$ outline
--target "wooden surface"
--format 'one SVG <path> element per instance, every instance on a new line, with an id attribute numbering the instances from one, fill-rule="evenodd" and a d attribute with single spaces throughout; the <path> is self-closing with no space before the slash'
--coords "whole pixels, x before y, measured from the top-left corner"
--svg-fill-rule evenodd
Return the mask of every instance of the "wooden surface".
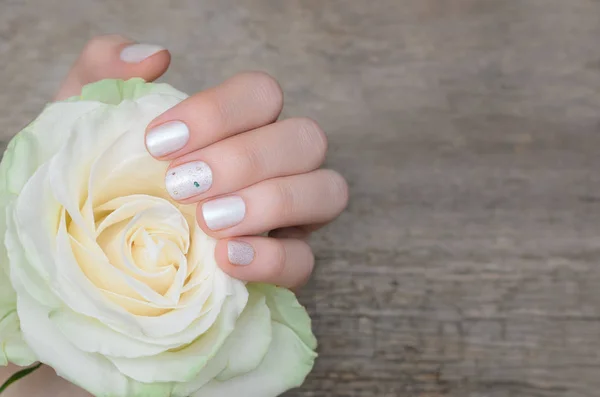
<path id="1" fill-rule="evenodd" d="M 190 93 L 216 83 L 240 70 L 263 69 L 278 77 L 286 92 L 285 115 L 307 115 L 320 121 L 330 137 L 329 165 L 348 176 L 353 194 L 349 209 L 338 222 L 314 238 L 319 267 L 301 298 L 311 309 L 320 343 L 320 360 L 304 387 L 286 396 L 405 397 L 600 397 L 600 4 L 597 0 L 323 0 L 181 1 L 85 0 L 0 0 L 0 138 L 6 139 L 40 111 L 88 36 L 119 31 L 144 42 L 163 44 L 173 52 L 173 65 L 165 80 Z M 46 371 L 29 380 L 56 385 Z M 25 384 L 13 393 L 25 393 Z"/>

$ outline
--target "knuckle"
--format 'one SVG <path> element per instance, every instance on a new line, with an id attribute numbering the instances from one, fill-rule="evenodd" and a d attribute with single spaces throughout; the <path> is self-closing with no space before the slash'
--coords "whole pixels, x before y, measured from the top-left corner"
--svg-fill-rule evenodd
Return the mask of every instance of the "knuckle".
<path id="1" fill-rule="evenodd" d="M 85 53 L 96 48 L 101 45 L 103 44 L 107 37 L 103 36 L 94 36 L 85 44 L 83 53 L 84 52 Z"/>
<path id="2" fill-rule="evenodd" d="M 284 272 L 287 255 L 286 250 L 283 244 L 279 241 L 275 240 L 274 248 L 273 259 L 267 269 L 267 278 L 271 280 L 275 280 L 279 279 Z"/>
<path id="3" fill-rule="evenodd" d="M 259 102 L 267 105 L 273 112 L 275 118 L 278 116 L 283 106 L 283 92 L 281 87 L 277 80 L 270 75 L 264 72 L 247 72 L 254 88 L 254 93 L 255 97 Z"/>
<path id="4" fill-rule="evenodd" d="M 82 57 L 87 58 L 92 57 L 97 54 L 97 52 L 104 49 L 107 43 L 113 42 L 121 38 L 117 35 L 99 35 L 91 38 L 85 45 L 82 52 Z"/>
<path id="5" fill-rule="evenodd" d="M 243 145 L 223 145 L 223 147 L 209 147 L 199 151 L 201 158 L 204 151 L 204 158 L 210 158 L 209 163 L 213 169 L 225 168 L 234 170 L 223 183 L 231 189 L 237 189 L 241 187 L 245 187 L 253 183 L 256 178 L 256 170 L 260 162 L 259 155 L 253 148 Z"/>
<path id="6" fill-rule="evenodd" d="M 332 170 L 327 170 L 327 184 L 331 191 L 331 195 L 333 198 L 335 205 L 335 209 L 337 213 L 341 213 L 347 207 L 349 200 L 349 187 L 347 182 L 345 178 L 340 174 L 336 171 Z"/>
<path id="7" fill-rule="evenodd" d="M 91 63 L 92 63 L 98 52 L 101 45 L 101 37 L 94 37 L 86 43 L 80 55 L 79 61 L 83 66 L 87 67 Z"/>
<path id="8" fill-rule="evenodd" d="M 306 258 L 305 267 L 303 271 L 303 276 L 300 282 L 299 287 L 305 285 L 309 280 L 313 272 L 315 265 L 315 257 L 313 252 L 309 244 L 305 242 L 301 242 L 306 246 L 305 248 L 307 253 Z"/>
<path id="9" fill-rule="evenodd" d="M 302 143 L 307 149 L 310 158 L 314 159 L 315 166 L 319 166 L 324 162 L 328 147 L 328 142 L 326 134 L 317 122 L 310 118 L 305 117 L 294 119 L 297 126 L 299 137 Z"/>
<path id="10" fill-rule="evenodd" d="M 206 100 L 200 100 L 193 101 L 194 107 L 203 111 L 202 123 L 205 129 L 208 134 L 218 135 L 222 133 L 222 131 L 227 131 L 229 127 L 227 122 L 232 118 L 231 115 L 232 111 L 227 102 L 218 100 L 218 98 L 210 98 L 213 100 Z"/>
<path id="11" fill-rule="evenodd" d="M 85 45 L 82 50 L 76 65 L 77 67 L 78 73 L 89 74 L 93 75 L 88 77 L 95 78 L 94 74 L 94 70 L 98 68 L 99 61 L 101 64 L 105 58 L 105 54 L 110 51 L 113 47 L 122 43 L 128 42 L 128 40 L 118 35 L 100 35 L 91 38 Z"/>
<path id="12" fill-rule="evenodd" d="M 274 223 L 278 220 L 289 218 L 292 213 L 293 215 L 295 204 L 295 199 L 293 189 L 291 185 L 283 180 L 281 180 L 272 185 L 272 192 L 271 192 L 273 202 L 272 211 L 273 211 Z"/>
<path id="13" fill-rule="evenodd" d="M 243 167 L 246 180 L 255 180 L 263 178 L 263 176 L 269 174 L 268 166 L 268 162 L 265 157 L 267 154 L 262 146 L 254 145 L 248 145 L 243 148 L 244 154 Z"/>

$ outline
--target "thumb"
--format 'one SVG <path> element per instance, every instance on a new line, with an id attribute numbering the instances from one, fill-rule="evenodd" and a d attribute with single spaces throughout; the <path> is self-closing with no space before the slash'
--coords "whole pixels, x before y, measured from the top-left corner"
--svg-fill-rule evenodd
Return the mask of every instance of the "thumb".
<path id="1" fill-rule="evenodd" d="M 61 100 L 80 93 L 83 86 L 89 83 L 107 78 L 129 79 L 135 77 L 140 77 L 148 81 L 153 81 L 165 73 L 170 63 L 170 55 L 168 51 L 160 46 L 144 44 L 140 44 L 118 35 L 107 35 L 93 38 L 88 42 L 55 96 L 55 100 Z"/>

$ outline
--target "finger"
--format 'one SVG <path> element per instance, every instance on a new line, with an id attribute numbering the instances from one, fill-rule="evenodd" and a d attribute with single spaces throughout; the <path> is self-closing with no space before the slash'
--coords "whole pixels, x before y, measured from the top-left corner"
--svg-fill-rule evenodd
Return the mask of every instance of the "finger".
<path id="1" fill-rule="evenodd" d="M 299 288 L 307 282 L 312 272 L 314 265 L 314 258 L 311 248 L 305 241 L 294 239 L 279 239 L 264 237 L 243 237 L 232 240 L 220 240 L 217 244 L 215 255 L 218 264 L 224 271 L 233 277 L 244 281 L 269 283 L 292 289 Z"/>
<path id="2" fill-rule="evenodd" d="M 324 161 L 327 148 L 327 141 L 324 133 L 316 123 L 309 119 L 289 119 L 229 138 L 179 158 L 172 163 L 166 174 L 165 181 L 167 190 L 173 199 L 188 203 L 235 191 L 267 179 L 312 171 L 318 168 Z"/>
<path id="3" fill-rule="evenodd" d="M 126 38 L 116 35 L 97 36 L 88 42 L 60 88 L 55 98 L 58 101 L 80 93 L 83 86 L 92 82 L 108 78 L 128 79 L 134 77 L 140 77 L 148 81 L 153 81 L 165 73 L 170 62 L 170 55 L 167 50 L 159 46 L 136 43 Z"/>
<path id="4" fill-rule="evenodd" d="M 275 229 L 269 231 L 269 237 L 280 238 L 284 238 L 307 239 L 311 234 L 311 233 L 323 227 L 329 223 L 327 221 L 322 223 L 296 226 L 286 227 Z"/>
<path id="5" fill-rule="evenodd" d="M 310 173 L 266 180 L 230 195 L 208 200 L 198 205 L 197 212 L 197 219 L 201 228 L 214 237 L 219 238 L 260 234 L 276 228 L 298 225 L 329 222 L 338 216 L 348 204 L 348 187 L 343 177 L 333 170 L 318 170 Z"/>
<path id="6" fill-rule="evenodd" d="M 173 159 L 182 155 L 207 146 L 230 136 L 266 125 L 276 120 L 281 111 L 283 103 L 283 95 L 279 84 L 271 77 L 264 73 L 252 72 L 239 74 L 228 80 L 221 85 L 199 93 L 185 100 L 160 116 L 149 124 L 146 136 L 146 145 L 151 155 L 161 159 Z"/>

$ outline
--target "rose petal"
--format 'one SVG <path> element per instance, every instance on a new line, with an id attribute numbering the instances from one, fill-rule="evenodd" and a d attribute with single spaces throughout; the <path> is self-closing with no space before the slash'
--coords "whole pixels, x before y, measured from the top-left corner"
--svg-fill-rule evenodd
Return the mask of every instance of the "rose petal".
<path id="1" fill-rule="evenodd" d="M 226 345 L 222 348 L 224 355 L 228 356 L 225 362 L 225 367 L 216 378 L 221 382 L 239 375 L 247 373 L 257 368 L 260 364 L 269 350 L 272 339 L 272 331 L 271 314 L 266 302 L 264 295 L 251 291 L 248 303 L 242 314 L 236 323 L 234 332 L 228 337 Z"/>
<path id="2" fill-rule="evenodd" d="M 148 343 L 135 339 L 123 334 L 116 332 L 97 320 L 83 316 L 67 309 L 58 309 L 49 313 L 50 321 L 55 324 L 64 336 L 79 349 L 85 352 L 92 353 L 98 353 L 115 357 L 141 357 L 154 355 L 160 353 L 177 346 L 177 343 L 161 345 Z"/>
<path id="3" fill-rule="evenodd" d="M 313 350 L 317 348 L 317 341 L 312 331 L 311 320 L 306 310 L 298 301 L 294 293 L 287 289 L 267 284 L 252 284 L 250 288 L 258 290 L 265 295 L 267 304 L 271 312 L 271 316 L 274 321 L 284 324 L 293 330 L 308 347 Z"/>
<path id="4" fill-rule="evenodd" d="M 68 341 L 52 323 L 48 317 L 49 311 L 34 301 L 25 293 L 20 293 L 17 307 L 24 339 L 35 352 L 40 361 L 52 367 L 59 375 L 76 384 L 81 385 L 95 395 L 127 396 L 128 380 L 105 358 L 97 354 L 86 353 L 79 349 Z"/>
<path id="5" fill-rule="evenodd" d="M 191 381 L 181 384 L 177 384 L 174 389 L 174 396 L 188 396 L 218 376 L 224 377 L 237 375 L 255 369 L 262 361 L 267 353 L 271 342 L 271 317 L 264 296 L 259 293 L 249 294 L 248 303 L 236 323 L 235 328 L 226 340 L 224 344 L 214 357 L 207 362 L 205 367 Z"/>
<path id="6" fill-rule="evenodd" d="M 239 309 L 233 300 L 229 299 L 223 304 L 216 320 L 209 329 L 189 345 L 181 349 L 161 353 L 154 356 L 150 359 L 114 357 L 109 358 L 121 372 L 130 377 L 141 382 L 171 381 L 184 382 L 193 379 L 205 366 L 208 361 L 215 355 L 234 328 L 240 313 Z"/>
<path id="7" fill-rule="evenodd" d="M 268 352 L 258 367 L 254 371 L 220 382 L 214 379 L 195 393 L 190 397 L 214 397 L 233 396 L 256 397 L 276 397 L 288 389 L 300 386 L 313 366 L 316 355 L 311 349 L 306 346 L 294 331 L 284 325 L 277 322 L 272 322 L 272 341 Z"/>

